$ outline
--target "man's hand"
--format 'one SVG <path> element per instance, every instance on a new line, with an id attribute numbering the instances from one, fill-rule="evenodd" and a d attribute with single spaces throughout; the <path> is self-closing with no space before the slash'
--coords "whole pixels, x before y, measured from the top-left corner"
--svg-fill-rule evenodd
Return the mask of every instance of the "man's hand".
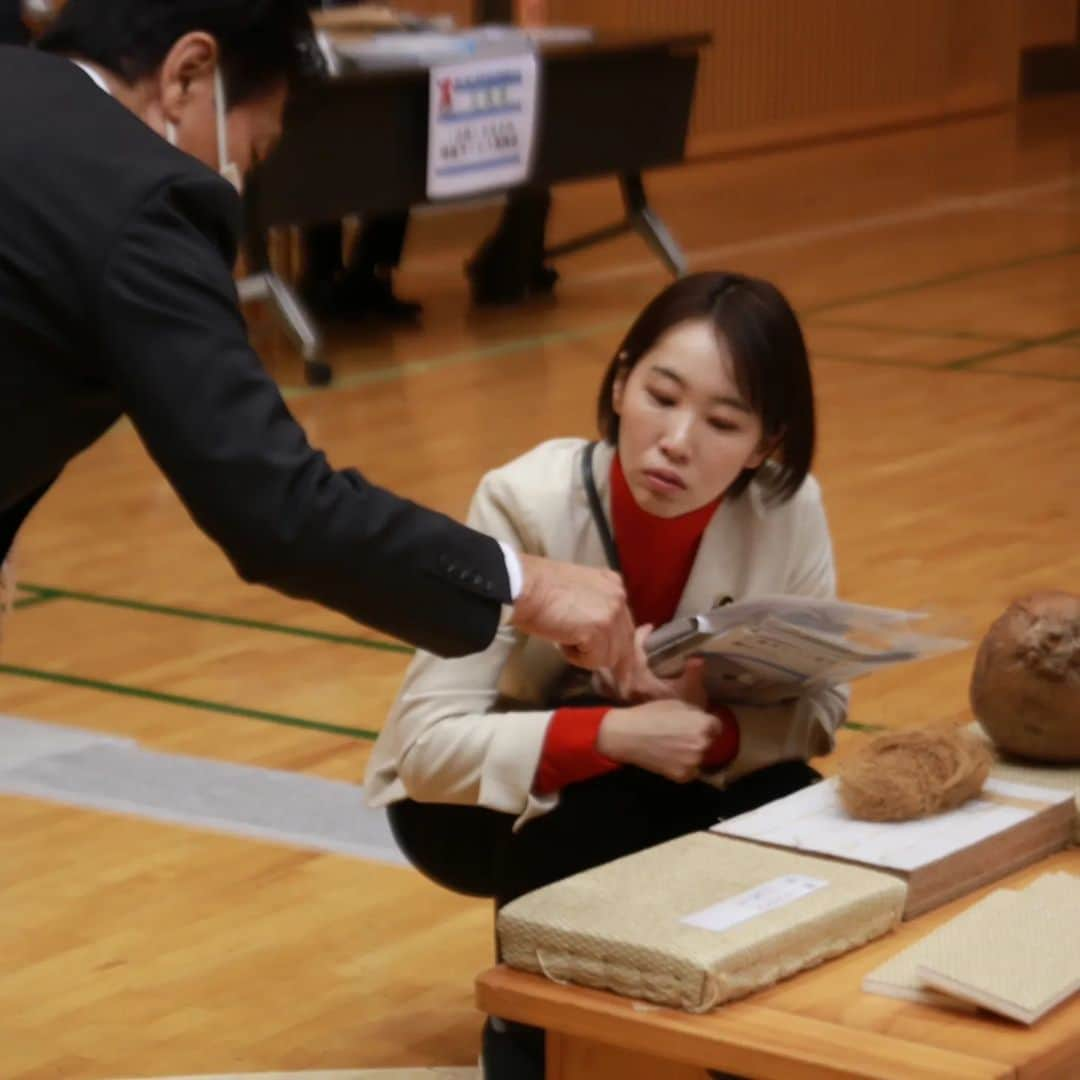
<path id="1" fill-rule="evenodd" d="M 622 579 L 613 572 L 520 554 L 524 584 L 513 609 L 512 624 L 524 632 L 559 644 L 570 664 L 589 669 L 610 668 L 621 673 L 634 661 L 634 631 Z"/>
<path id="2" fill-rule="evenodd" d="M 690 703 L 702 709 L 706 708 L 708 701 L 704 680 L 704 658 L 691 657 L 677 676 L 661 677 L 653 673 L 650 669 L 644 646 L 653 629 L 652 625 L 646 624 L 635 629 L 634 648 L 629 662 L 619 671 L 607 669 L 598 670 L 593 676 L 593 686 L 597 693 L 624 704 L 636 704 L 644 702 L 675 699 Z"/>
<path id="3" fill-rule="evenodd" d="M 598 752 L 615 761 L 648 770 L 680 783 L 695 779 L 705 754 L 722 729 L 722 721 L 684 702 L 667 700 L 651 702 L 628 708 L 612 709 L 604 718 L 597 737 L 596 748 Z"/>

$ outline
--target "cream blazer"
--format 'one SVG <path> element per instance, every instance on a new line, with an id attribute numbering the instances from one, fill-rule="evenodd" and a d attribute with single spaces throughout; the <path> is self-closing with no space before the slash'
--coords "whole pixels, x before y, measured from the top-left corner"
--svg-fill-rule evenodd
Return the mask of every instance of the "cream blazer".
<path id="1" fill-rule="evenodd" d="M 567 666 L 556 646 L 503 625 L 486 651 L 458 660 L 418 652 L 370 758 L 365 783 L 369 805 L 384 806 L 407 797 L 418 801 L 481 805 L 516 816 L 515 828 L 557 806 L 559 793 L 537 796 L 531 791 L 552 715 L 551 694 Z M 780 593 L 834 597 L 836 570 L 818 482 L 809 477 L 794 497 L 785 503 L 767 504 L 758 480 L 740 497 L 723 501 L 705 531 L 675 617 L 704 611 L 726 595 L 738 599 Z M 607 564 L 581 478 L 582 438 L 551 439 L 481 479 L 468 515 L 468 524 L 527 553 L 600 568 Z M 739 753 L 727 768 L 707 778 L 717 787 L 777 761 L 805 759 L 828 752 L 846 711 L 846 691 L 825 688 L 783 705 L 734 708 L 742 731 Z M 610 523 L 609 474 L 614 448 L 602 442 L 594 453 L 594 477 Z"/>

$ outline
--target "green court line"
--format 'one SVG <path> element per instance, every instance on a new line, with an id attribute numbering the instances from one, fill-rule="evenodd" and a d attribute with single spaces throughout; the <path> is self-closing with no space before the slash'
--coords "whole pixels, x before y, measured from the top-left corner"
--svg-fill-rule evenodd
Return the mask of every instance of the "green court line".
<path id="1" fill-rule="evenodd" d="M 851 322 L 844 320 L 821 319 L 811 316 L 814 325 L 831 328 L 890 333 L 912 337 L 954 339 L 981 341 L 997 344 L 1020 344 L 1028 339 L 1014 338 L 998 335 L 989 335 L 976 332 L 951 329 L 938 329 L 903 327 L 892 325 L 876 325 L 865 323 Z"/>
<path id="2" fill-rule="evenodd" d="M 815 358 L 821 360 L 856 364 L 869 367 L 889 367 L 909 371 L 916 371 L 929 373 L 972 374 L 1010 378 L 1023 378 L 1062 383 L 1080 382 L 1080 375 L 1058 375 L 1047 373 L 1019 371 L 1000 371 L 961 367 L 955 367 L 950 364 L 927 365 L 892 359 L 819 352 L 814 354 Z M 985 360 L 991 357 L 981 356 Z"/>
<path id="3" fill-rule="evenodd" d="M 30 593 L 32 594 L 22 596 L 14 600 L 12 607 L 15 610 L 21 610 L 60 599 L 58 596 L 46 594 Z"/>
<path id="4" fill-rule="evenodd" d="M 1000 263 L 958 271 L 919 281 L 867 292 L 809 307 L 800 312 L 801 316 L 806 317 L 841 308 L 871 302 L 875 300 L 955 283 L 984 275 L 1002 272 L 1046 261 L 1069 257 L 1080 253 L 1080 245 L 1071 245 L 1065 248 L 1041 252 Z"/>
<path id="5" fill-rule="evenodd" d="M 949 362 L 945 366 L 954 370 L 966 370 L 986 361 L 1000 357 L 1022 353 L 1041 346 L 1057 344 L 1074 337 L 1080 332 L 1075 326 L 1059 333 L 1030 339 L 978 353 Z M 1073 377 L 1067 376 L 1055 376 L 1065 381 L 1071 381 Z"/>
<path id="6" fill-rule="evenodd" d="M 875 734 L 890 730 L 882 726 L 844 720 L 840 728 L 868 734 Z"/>
<path id="7" fill-rule="evenodd" d="M 625 329 L 639 311 L 638 307 L 618 309 L 619 316 L 588 326 L 509 339 L 486 346 L 469 348 L 445 355 L 382 366 L 340 377 L 327 387 L 283 386 L 280 391 L 287 400 L 295 400 L 318 394 L 324 394 L 394 381 L 403 377 L 431 373 L 480 361 L 500 359 L 518 353 L 554 344 L 586 339 L 617 329 Z M 1040 252 L 1004 262 L 974 267 L 931 278 L 852 295 L 805 308 L 799 312 L 800 317 L 806 319 L 834 310 L 1004 271 L 1080 253 L 1080 245 L 1073 245 L 1066 248 Z"/>
<path id="8" fill-rule="evenodd" d="M 151 690 L 134 686 L 39 669 L 0 663 L 0 674 L 72 687 L 109 693 L 166 704 L 233 716 L 348 737 L 359 740 L 374 741 L 379 733 L 363 729 L 351 728 L 267 711 L 235 706 L 225 703 Z"/>
<path id="9" fill-rule="evenodd" d="M 633 309 L 625 309 L 626 313 L 612 319 L 585 327 L 556 331 L 507 340 L 490 345 L 466 349 L 445 355 L 377 367 L 337 378 L 329 387 L 289 387 L 282 390 L 283 395 L 288 401 L 330 391 L 352 390 L 358 387 L 394 381 L 407 376 L 420 375 L 481 361 L 496 360 L 518 353 L 566 342 L 585 339 L 613 330 L 626 328 Z"/>
<path id="10" fill-rule="evenodd" d="M 86 689 L 199 710 L 347 737 L 363 741 L 375 741 L 380 733 L 362 729 L 352 728 L 265 711 L 230 705 L 225 703 L 156 691 L 117 683 L 8 664 L 0 664 L 0 674 L 29 679 L 81 689 Z M 843 728 L 864 733 L 876 733 L 887 729 L 874 725 L 844 721 Z"/>
<path id="11" fill-rule="evenodd" d="M 55 599 L 63 599 L 95 604 L 142 612 L 255 630 L 282 634 L 335 644 L 340 644 L 393 653 L 411 655 L 415 650 L 408 646 L 355 635 L 340 634 L 227 615 L 158 604 L 101 594 L 24 583 L 22 588 L 33 593 L 40 602 Z"/>

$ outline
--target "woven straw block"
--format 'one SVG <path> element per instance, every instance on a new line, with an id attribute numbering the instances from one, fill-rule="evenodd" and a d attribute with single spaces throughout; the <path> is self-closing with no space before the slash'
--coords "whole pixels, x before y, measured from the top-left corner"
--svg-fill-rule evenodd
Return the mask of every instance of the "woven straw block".
<path id="1" fill-rule="evenodd" d="M 627 996 L 700 1013 L 848 951 L 891 930 L 901 918 L 907 889 L 900 879 L 879 871 L 699 832 L 628 856 L 527 894 L 503 908 L 497 922 L 503 961 L 514 968 L 544 974 L 553 980 L 613 991 Z M 827 882 L 822 888 L 719 932 L 685 924 L 683 918 L 789 875 L 803 875 Z"/>

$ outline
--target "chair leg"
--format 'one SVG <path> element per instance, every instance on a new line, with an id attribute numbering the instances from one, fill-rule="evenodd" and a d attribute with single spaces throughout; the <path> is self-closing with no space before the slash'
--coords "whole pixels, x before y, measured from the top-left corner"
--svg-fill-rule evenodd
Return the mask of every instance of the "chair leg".
<path id="1" fill-rule="evenodd" d="M 243 279 L 236 285 L 241 302 L 267 300 L 285 329 L 289 332 L 300 351 L 304 363 L 306 380 L 312 386 L 328 385 L 332 380 L 333 372 L 331 366 L 322 359 L 322 341 L 315 324 L 299 299 L 290 287 L 274 273 L 267 271 Z"/>

